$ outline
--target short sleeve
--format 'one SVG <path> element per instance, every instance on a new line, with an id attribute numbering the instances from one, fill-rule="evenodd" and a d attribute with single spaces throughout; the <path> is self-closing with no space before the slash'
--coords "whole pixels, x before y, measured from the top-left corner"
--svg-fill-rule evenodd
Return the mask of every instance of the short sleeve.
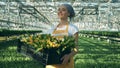
<path id="1" fill-rule="evenodd" d="M 78 26 L 73 25 L 75 24 L 70 24 L 68 30 L 69 35 L 73 35 L 79 31 L 77 27 Z"/>

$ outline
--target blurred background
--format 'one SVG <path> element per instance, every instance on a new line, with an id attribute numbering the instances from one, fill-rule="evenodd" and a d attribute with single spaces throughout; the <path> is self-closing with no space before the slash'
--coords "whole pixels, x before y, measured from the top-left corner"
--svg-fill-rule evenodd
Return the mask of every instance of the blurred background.
<path id="1" fill-rule="evenodd" d="M 63 3 L 68 3 L 72 5 L 74 9 L 76 14 L 74 18 L 75 19 L 72 19 L 71 23 L 75 24 L 79 29 L 79 53 L 74 57 L 75 61 L 75 68 L 119 68 L 120 66 L 120 17 L 120 0 L 0 0 L 0 68 L 43 68 L 43 66 L 36 61 L 30 58 L 17 53 L 16 49 L 18 44 L 17 40 L 21 35 L 26 34 L 32 34 L 44 32 L 52 27 L 57 24 L 59 19 L 58 20 L 57 14 L 58 6 Z"/>

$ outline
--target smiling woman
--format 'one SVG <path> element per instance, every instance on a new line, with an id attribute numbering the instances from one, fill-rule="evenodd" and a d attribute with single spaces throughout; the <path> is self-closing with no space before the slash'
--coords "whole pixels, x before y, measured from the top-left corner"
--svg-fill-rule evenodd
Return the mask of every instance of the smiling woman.
<path id="1" fill-rule="evenodd" d="M 59 20 L 60 18 L 59 24 L 52 30 L 50 30 L 49 34 L 50 32 L 50 34 L 58 39 L 63 39 L 65 35 L 66 36 L 71 36 L 75 38 L 75 44 L 73 46 L 75 45 L 75 49 L 74 47 L 68 54 L 64 54 L 60 60 L 63 62 L 60 64 L 51 64 L 53 65 L 49 64 L 51 65 L 46 65 L 46 68 L 74 68 L 74 62 L 73 58 L 76 53 L 77 53 L 78 49 L 77 50 L 78 40 L 78 29 L 75 25 L 71 24 L 71 17 L 72 19 L 75 15 L 75 13 L 72 6 L 68 4 L 63 4 L 59 6 L 58 13 L 57 12 L 58 16 Z M 50 59 L 54 57 L 48 57 L 48 61 L 57 61 L 52 59 Z M 53 54 L 53 52 L 51 53 L 49 53 L 49 55 Z M 70 21 L 67 19 L 70 18 Z"/>

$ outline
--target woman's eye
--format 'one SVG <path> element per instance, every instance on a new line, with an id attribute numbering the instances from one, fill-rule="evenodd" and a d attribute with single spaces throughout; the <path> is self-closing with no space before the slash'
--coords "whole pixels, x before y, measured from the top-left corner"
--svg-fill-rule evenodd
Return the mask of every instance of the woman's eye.
<path id="1" fill-rule="evenodd" d="M 64 8 L 59 8 L 58 11 L 66 11 L 66 9 Z"/>
<path id="2" fill-rule="evenodd" d="M 60 11 L 60 9 L 57 10 Z"/>
<path id="3" fill-rule="evenodd" d="M 66 11 L 64 8 L 62 11 Z"/>

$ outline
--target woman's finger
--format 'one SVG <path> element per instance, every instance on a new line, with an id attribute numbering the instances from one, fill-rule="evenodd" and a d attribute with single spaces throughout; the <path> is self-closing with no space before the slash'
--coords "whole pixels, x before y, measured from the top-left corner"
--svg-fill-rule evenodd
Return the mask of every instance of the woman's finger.
<path id="1" fill-rule="evenodd" d="M 62 63 L 62 64 L 66 64 L 67 63 L 67 59 L 64 59 Z"/>
<path id="2" fill-rule="evenodd" d="M 70 56 L 66 55 L 63 57 L 63 61 L 62 64 L 64 64 L 68 63 L 69 57 Z"/>
<path id="3" fill-rule="evenodd" d="M 65 55 L 60 59 L 63 60 L 64 60 L 65 56 Z"/>

